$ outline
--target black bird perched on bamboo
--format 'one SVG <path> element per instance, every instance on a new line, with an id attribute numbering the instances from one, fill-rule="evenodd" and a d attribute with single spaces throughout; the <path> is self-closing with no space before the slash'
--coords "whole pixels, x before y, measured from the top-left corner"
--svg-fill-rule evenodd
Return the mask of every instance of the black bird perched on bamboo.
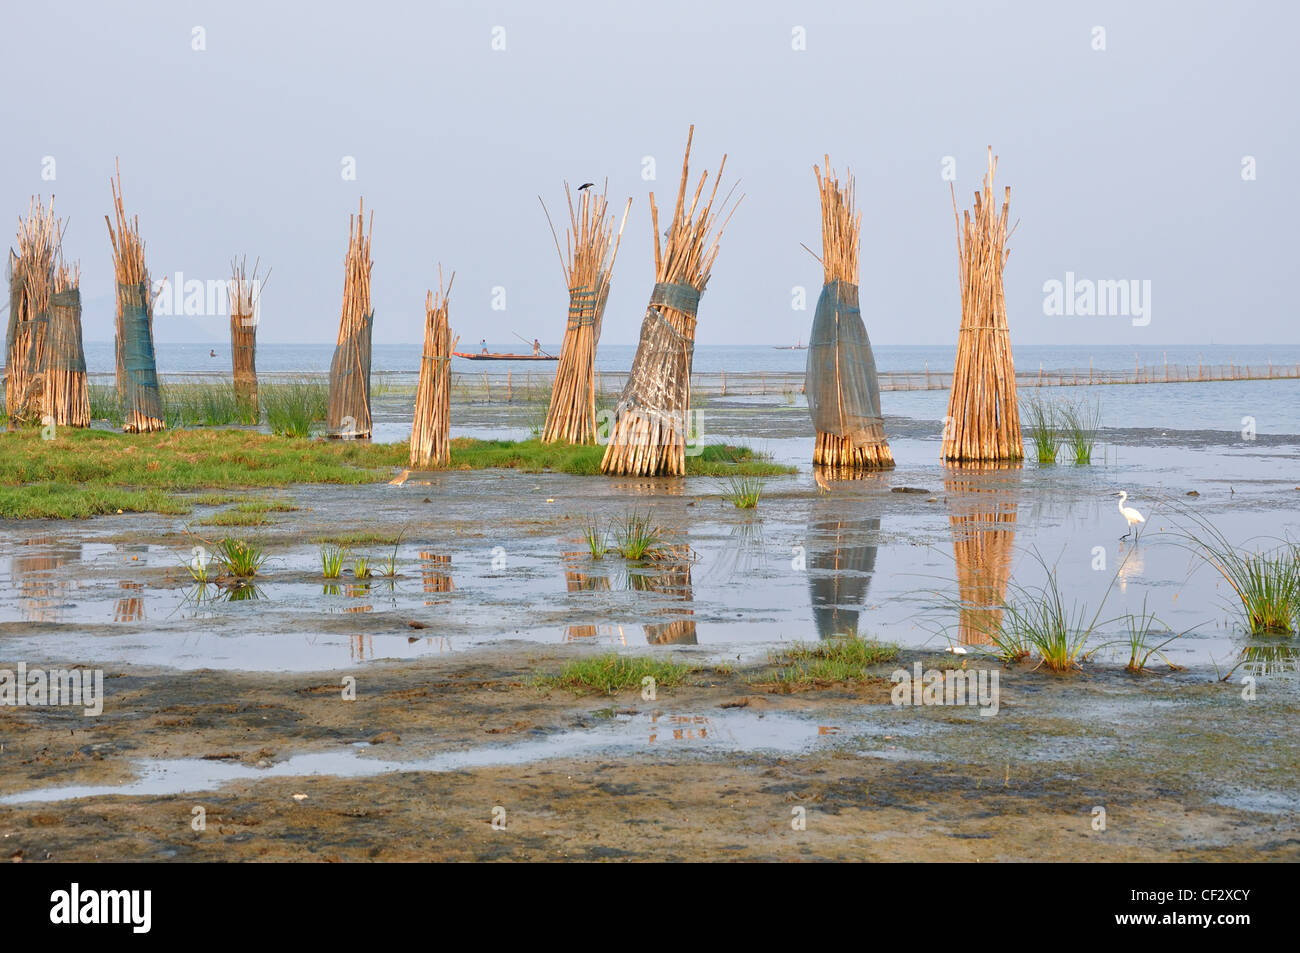
<path id="1" fill-rule="evenodd" d="M 588 182 L 583 184 L 579 187 L 578 191 L 583 191 L 594 186 L 595 183 L 591 182 Z"/>

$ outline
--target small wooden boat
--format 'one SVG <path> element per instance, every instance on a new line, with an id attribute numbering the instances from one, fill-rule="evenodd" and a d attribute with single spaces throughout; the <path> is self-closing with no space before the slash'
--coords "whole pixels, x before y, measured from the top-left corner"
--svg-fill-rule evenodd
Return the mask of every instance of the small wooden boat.
<path id="1" fill-rule="evenodd" d="M 802 344 L 801 341 L 794 346 L 773 346 L 774 349 L 783 350 L 803 350 L 807 349 L 807 346 Z"/>
<path id="2" fill-rule="evenodd" d="M 481 353 L 453 352 L 453 356 L 471 360 L 525 361 L 557 361 L 559 357 L 542 354 Z"/>

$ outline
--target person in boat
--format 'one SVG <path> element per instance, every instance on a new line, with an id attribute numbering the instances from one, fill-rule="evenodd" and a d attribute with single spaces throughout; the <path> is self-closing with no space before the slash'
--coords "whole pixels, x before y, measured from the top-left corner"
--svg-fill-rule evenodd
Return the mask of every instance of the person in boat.
<path id="1" fill-rule="evenodd" d="M 480 344 L 481 349 L 481 353 L 486 354 L 488 353 L 488 347 L 487 349 L 486 339 L 481 339 Z"/>
<path id="2" fill-rule="evenodd" d="M 534 356 L 539 356 L 541 351 L 539 340 L 535 338 L 533 342 L 533 352 Z"/>
<path id="3" fill-rule="evenodd" d="M 215 351 L 214 349 L 210 349 L 210 357 L 214 358 L 217 356 Z"/>

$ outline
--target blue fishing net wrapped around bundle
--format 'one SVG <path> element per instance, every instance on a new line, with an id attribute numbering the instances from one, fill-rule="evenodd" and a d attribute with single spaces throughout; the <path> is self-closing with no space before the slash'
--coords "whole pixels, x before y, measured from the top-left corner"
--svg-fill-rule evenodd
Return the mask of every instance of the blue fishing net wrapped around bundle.
<path id="1" fill-rule="evenodd" d="M 805 387 L 811 420 L 819 434 L 834 437 L 849 453 L 863 454 L 876 465 L 892 466 L 880 411 L 879 380 L 869 338 L 859 309 L 859 290 L 857 284 L 842 280 L 826 282 L 818 301 L 808 347 Z M 851 460 L 818 460 L 814 462 L 847 465 Z"/>
<path id="2" fill-rule="evenodd" d="M 128 416 L 126 429 L 162 429 L 163 409 L 157 373 L 149 304 L 150 300 L 148 282 L 136 284 L 119 284 L 119 304 L 122 314 L 121 339 L 120 344 L 124 370 L 124 391 L 121 397 Z"/>

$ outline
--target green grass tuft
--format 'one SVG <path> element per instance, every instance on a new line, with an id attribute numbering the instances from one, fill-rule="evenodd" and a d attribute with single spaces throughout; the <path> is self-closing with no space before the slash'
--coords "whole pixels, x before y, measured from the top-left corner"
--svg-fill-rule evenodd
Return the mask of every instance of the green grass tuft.
<path id="1" fill-rule="evenodd" d="M 642 688 L 644 678 L 654 678 L 656 689 L 677 687 L 697 670 L 696 666 L 671 660 L 646 657 L 629 657 L 612 654 L 573 660 L 566 664 L 557 676 L 545 676 L 538 679 L 537 684 L 542 687 L 567 689 L 576 693 L 600 693 L 611 695 L 625 691 Z"/>

